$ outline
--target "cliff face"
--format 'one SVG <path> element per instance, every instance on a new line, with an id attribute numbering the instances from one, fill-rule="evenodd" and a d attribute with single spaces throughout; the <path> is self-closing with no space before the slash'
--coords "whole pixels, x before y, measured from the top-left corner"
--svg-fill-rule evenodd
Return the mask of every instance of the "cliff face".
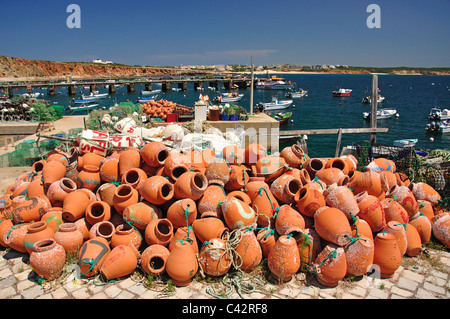
<path id="1" fill-rule="evenodd" d="M 37 60 L 31 60 L 4 56 L 0 56 L 0 78 L 9 79 L 14 79 L 30 77 L 35 78 L 58 78 L 70 76 L 73 78 L 94 78 L 123 77 L 133 77 L 159 75 L 169 75 L 175 72 L 171 69 L 144 67 L 118 66 L 114 65 L 106 65 L 91 63 L 66 63 Z"/>

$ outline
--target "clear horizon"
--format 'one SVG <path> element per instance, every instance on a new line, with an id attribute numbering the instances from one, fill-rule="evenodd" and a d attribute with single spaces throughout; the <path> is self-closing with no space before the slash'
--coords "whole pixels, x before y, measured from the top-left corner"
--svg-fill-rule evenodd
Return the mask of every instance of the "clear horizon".
<path id="1" fill-rule="evenodd" d="M 19 0 L 3 3 L 4 12 L 9 12 L 0 21 L 0 28 L 5 36 L 0 55 L 37 60 L 48 60 L 62 62 L 91 62 L 95 59 L 130 65 L 168 66 L 234 64 L 249 65 L 251 56 L 255 65 L 293 64 L 318 65 L 326 64 L 371 67 L 450 67 L 450 23 L 448 17 L 450 0 L 433 0 L 430 4 L 415 0 L 407 1 L 359 1 L 355 0 L 329 1 L 305 1 L 281 0 L 276 2 L 264 0 L 214 2 L 199 0 L 192 2 L 175 0 L 169 3 L 158 1 L 134 1 L 120 2 L 116 0 L 81 1 Z M 377 4 L 380 9 L 381 28 L 369 28 L 366 22 L 371 13 L 365 11 L 370 4 Z M 66 23 L 71 13 L 65 11 L 71 3 L 79 5 L 81 28 L 69 28 Z"/>

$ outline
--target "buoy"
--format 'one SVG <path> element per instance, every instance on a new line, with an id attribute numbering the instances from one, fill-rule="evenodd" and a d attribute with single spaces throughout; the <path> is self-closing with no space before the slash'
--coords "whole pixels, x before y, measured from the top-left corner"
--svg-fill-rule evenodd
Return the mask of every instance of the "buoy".
<path id="1" fill-rule="evenodd" d="M 434 142 L 434 138 L 432 137 L 430 137 L 430 142 Z"/>
<path id="2" fill-rule="evenodd" d="M 293 108 L 295 108 L 295 105 L 292 105 Z"/>
<path id="3" fill-rule="evenodd" d="M 294 120 L 291 120 L 291 123 L 294 123 Z"/>

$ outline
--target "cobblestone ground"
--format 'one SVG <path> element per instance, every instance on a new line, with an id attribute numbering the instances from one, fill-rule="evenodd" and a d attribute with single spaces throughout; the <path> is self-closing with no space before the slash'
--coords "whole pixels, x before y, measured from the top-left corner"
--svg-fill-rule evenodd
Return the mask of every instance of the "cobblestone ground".
<path id="1" fill-rule="evenodd" d="M 342 280 L 337 287 L 331 288 L 322 286 L 313 275 L 299 272 L 289 282 L 278 284 L 268 280 L 263 271 L 259 271 L 259 278 L 263 279 L 261 286 L 252 291 L 237 291 L 232 285 L 230 289 L 224 285 L 222 280 L 208 278 L 204 279 L 197 274 L 192 283 L 185 287 L 176 287 L 161 278 L 151 283 L 136 272 L 129 276 L 124 277 L 109 283 L 102 282 L 101 278 L 97 276 L 92 279 L 78 279 L 74 266 L 67 266 L 63 274 L 59 279 L 52 282 L 40 282 L 28 262 L 28 254 L 20 253 L 8 248 L 2 248 L 0 252 L 0 299 L 179 299 L 217 299 L 208 292 L 214 287 L 217 293 L 230 299 L 251 299 L 255 300 L 274 299 L 448 299 L 450 295 L 450 251 L 431 250 L 416 257 L 403 257 L 402 264 L 391 279 L 380 279 L 373 275 Z M 245 284 L 240 286 L 245 289 Z"/>

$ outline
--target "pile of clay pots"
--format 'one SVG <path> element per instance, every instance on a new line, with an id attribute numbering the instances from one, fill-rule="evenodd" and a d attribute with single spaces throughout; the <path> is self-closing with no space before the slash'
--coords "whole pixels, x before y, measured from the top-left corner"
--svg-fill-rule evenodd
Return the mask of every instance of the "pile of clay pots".
<path id="1" fill-rule="evenodd" d="M 356 159 L 351 156 L 332 158 L 310 158 L 297 144 L 285 148 L 278 156 L 270 154 L 262 145 L 252 144 L 244 149 L 234 146 L 224 147 L 220 155 L 209 149 L 192 149 L 187 153 L 169 149 L 162 142 L 150 142 L 139 148 L 130 147 L 120 151 L 111 151 L 105 156 L 94 153 L 81 153 L 76 148 L 67 153 L 54 151 L 46 159 L 34 163 L 30 170 L 9 187 L 0 202 L 0 244 L 30 255 L 29 262 L 38 275 L 50 281 L 61 276 L 68 254 L 77 257 L 81 275 L 88 278 L 98 275 L 110 280 L 129 275 L 139 267 L 147 274 L 167 274 L 178 287 L 188 285 L 196 273 L 218 277 L 233 269 L 249 272 L 265 260 L 273 278 L 281 282 L 290 280 L 298 271 L 312 271 L 323 285 L 333 287 L 347 275 L 362 276 L 375 267 L 383 278 L 390 278 L 399 266 L 403 255 L 416 256 L 433 236 L 450 248 L 450 214 L 441 208 L 439 194 L 427 184 L 410 182 L 406 176 L 396 171 L 394 162 L 384 159 L 376 159 L 363 171 L 358 171 Z"/>

